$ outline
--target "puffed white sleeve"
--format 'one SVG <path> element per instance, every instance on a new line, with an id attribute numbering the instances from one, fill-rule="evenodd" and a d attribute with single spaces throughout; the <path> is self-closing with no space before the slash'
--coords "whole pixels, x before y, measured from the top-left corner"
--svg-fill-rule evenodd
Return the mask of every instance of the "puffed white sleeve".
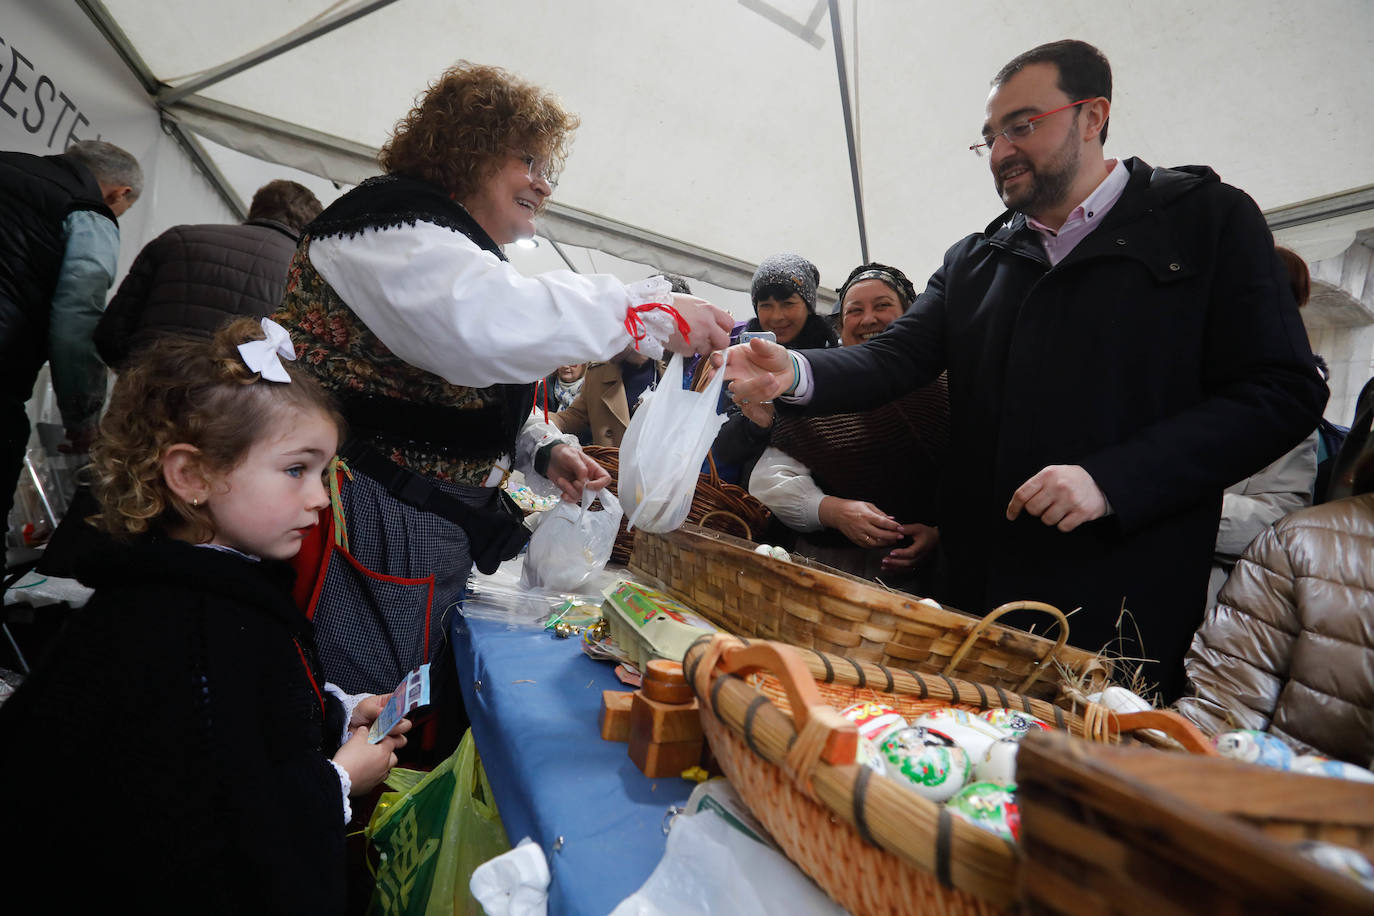
<path id="1" fill-rule="evenodd" d="M 809 469 L 799 461 L 776 448 L 769 446 L 758 459 L 749 481 L 749 492 L 772 511 L 786 526 L 796 531 L 807 532 L 819 531 L 823 528 L 819 516 L 820 504 L 825 495 L 815 481 Z"/>
<path id="2" fill-rule="evenodd" d="M 312 265 L 375 335 L 397 356 L 454 384 L 478 387 L 499 383 L 524 383 L 548 374 L 558 366 L 610 358 L 632 343 L 625 321 L 632 306 L 672 302 L 668 281 L 657 277 L 627 285 L 611 275 L 585 275 L 557 270 L 528 277 L 459 233 L 421 220 L 414 225 L 366 230 L 351 236 L 311 239 L 309 253 Z M 657 356 L 672 330 L 671 316 L 660 311 L 645 313 L 642 347 L 649 356 Z"/>

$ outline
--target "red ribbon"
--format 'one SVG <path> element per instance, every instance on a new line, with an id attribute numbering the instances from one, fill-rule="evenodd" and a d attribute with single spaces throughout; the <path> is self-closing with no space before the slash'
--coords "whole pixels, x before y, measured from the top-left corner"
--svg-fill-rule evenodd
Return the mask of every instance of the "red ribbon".
<path id="1" fill-rule="evenodd" d="M 639 343 L 648 336 L 648 331 L 641 316 L 642 313 L 655 310 L 663 310 L 673 317 L 678 331 L 686 342 L 690 342 L 690 331 L 688 323 L 673 306 L 662 303 L 647 303 L 643 305 L 629 307 L 624 325 L 634 344 L 636 350 L 640 350 Z"/>

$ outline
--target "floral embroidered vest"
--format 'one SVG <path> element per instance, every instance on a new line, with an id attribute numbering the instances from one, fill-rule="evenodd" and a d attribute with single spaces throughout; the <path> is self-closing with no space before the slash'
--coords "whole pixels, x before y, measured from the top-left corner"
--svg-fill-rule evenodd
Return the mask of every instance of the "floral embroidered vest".
<path id="1" fill-rule="evenodd" d="M 300 365 L 339 400 L 352 438 L 372 446 L 394 462 L 426 476 L 472 485 L 483 484 L 495 459 L 514 452 L 515 438 L 532 404 L 533 385 L 496 385 L 480 388 L 448 384 L 442 377 L 406 363 L 381 342 L 314 268 L 309 256 L 312 239 L 353 236 L 367 229 L 386 230 L 423 220 L 460 233 L 505 261 L 504 254 L 464 208 L 450 200 L 439 187 L 410 178 L 388 175 L 369 179 L 336 201 L 308 226 L 291 265 L 283 301 L 274 319 L 292 334 Z"/>

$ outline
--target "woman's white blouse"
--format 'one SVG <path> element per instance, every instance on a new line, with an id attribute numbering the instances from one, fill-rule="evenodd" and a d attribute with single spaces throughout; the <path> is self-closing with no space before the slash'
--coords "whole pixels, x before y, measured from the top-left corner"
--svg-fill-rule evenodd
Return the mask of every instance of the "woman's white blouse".
<path id="1" fill-rule="evenodd" d="M 483 387 L 498 383 L 529 383 L 561 365 L 608 360 L 632 342 L 625 326 L 628 307 L 653 302 L 672 303 L 669 283 L 659 277 L 627 285 L 611 275 L 584 275 L 562 270 L 526 277 L 460 233 L 419 220 L 413 225 L 365 230 L 355 235 L 311 240 L 309 256 L 314 267 L 363 322 L 397 356 L 456 385 Z M 647 325 L 657 349 L 672 330 L 659 320 Z"/>
<path id="2" fill-rule="evenodd" d="M 757 462 L 749 480 L 749 492 L 772 511 L 788 527 L 795 531 L 810 532 L 820 531 L 823 527 L 819 517 L 820 504 L 825 494 L 816 483 L 809 469 L 798 460 L 771 445 L 763 453 Z"/>

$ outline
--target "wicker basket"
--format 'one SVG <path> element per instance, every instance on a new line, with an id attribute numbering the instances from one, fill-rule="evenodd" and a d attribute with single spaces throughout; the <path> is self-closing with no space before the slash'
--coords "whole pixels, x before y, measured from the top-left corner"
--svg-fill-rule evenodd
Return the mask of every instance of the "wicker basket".
<path id="1" fill-rule="evenodd" d="M 635 533 L 635 548 L 629 566 L 634 573 L 654 579 L 662 588 L 727 631 L 741 636 L 778 640 L 811 649 L 842 654 L 858 661 L 951 675 L 956 671 L 967 680 L 1048 699 L 1056 699 L 1062 677 L 1056 661 L 1089 693 L 1110 678 L 1110 663 L 1093 653 L 1067 646 L 1068 625 L 1059 609 L 1036 602 L 1013 602 L 979 619 L 811 562 L 783 561 L 753 553 L 753 544 L 728 535 L 688 525 L 667 534 Z M 1043 611 L 1059 625 L 1057 642 L 994 623 L 1007 611 L 1029 608 Z"/>
<path id="2" fill-rule="evenodd" d="M 710 473 L 700 475 L 687 520 L 692 523 L 720 531 L 734 533 L 748 539 L 763 531 L 771 515 L 769 510 L 742 488 L 720 480 L 713 458 L 708 454 Z M 618 496 L 619 462 L 619 449 L 611 446 L 585 446 L 583 451 L 604 467 L 612 477 L 611 492 Z M 612 564 L 623 566 L 629 565 L 635 535 L 627 530 L 627 518 L 622 520 L 610 560 Z"/>
<path id="3" fill-rule="evenodd" d="M 1287 772 L 1220 758 L 1207 759 L 1085 744 L 1057 734 L 1028 737 L 1017 758 L 1023 846 L 1022 899 L 1030 913 L 1098 914 L 1267 913 L 1321 914 L 1374 913 L 1374 895 L 1357 882 L 1312 864 L 1284 844 L 1303 839 L 1319 839 L 1355 848 L 1374 859 L 1374 785 Z"/>
<path id="4" fill-rule="evenodd" d="M 855 914 L 937 913 L 990 914 L 1008 910 L 1016 904 L 1019 854 L 1014 844 L 951 816 L 946 808 L 854 762 L 855 730 L 836 710 L 860 701 L 879 701 L 912 718 L 935 707 L 953 705 L 972 710 L 1001 706 L 1018 707 L 1073 733 L 1117 742 L 1122 731 L 1148 726 L 1170 728 L 1200 751 L 1208 745 L 1200 733 L 1171 713 L 1120 717 L 1094 705 L 1081 717 L 1039 700 L 959 680 L 915 674 L 773 643 L 750 642 L 722 634 L 697 640 L 684 655 L 684 669 L 701 703 L 703 730 L 727 778 L 782 849 L 834 899 Z M 760 671 L 748 681 L 737 675 Z"/>

